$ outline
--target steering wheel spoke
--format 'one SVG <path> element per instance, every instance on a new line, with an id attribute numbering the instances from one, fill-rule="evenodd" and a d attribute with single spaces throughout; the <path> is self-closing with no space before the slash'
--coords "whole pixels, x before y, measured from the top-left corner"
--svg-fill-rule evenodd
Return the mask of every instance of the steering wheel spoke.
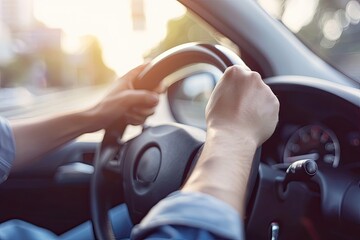
<path id="1" fill-rule="evenodd" d="M 108 156 L 104 159 L 103 166 L 102 165 L 104 172 L 105 170 L 105 174 L 107 173 L 119 175 L 121 176 L 122 174 L 122 169 L 123 155 L 124 151 L 123 150 L 123 145 L 122 143 L 119 147 L 111 149 L 108 149 Z"/>

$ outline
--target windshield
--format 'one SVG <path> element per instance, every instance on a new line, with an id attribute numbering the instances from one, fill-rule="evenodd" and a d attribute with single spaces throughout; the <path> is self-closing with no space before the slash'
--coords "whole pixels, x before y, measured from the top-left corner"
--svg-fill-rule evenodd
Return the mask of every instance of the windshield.
<path id="1" fill-rule="evenodd" d="M 360 69 L 359 65 L 360 61 L 360 3 L 355 0 L 332 1 L 326 0 L 258 0 L 258 3 L 272 16 L 279 20 L 289 29 L 313 51 L 319 56 L 345 74 L 360 82 Z"/>
<path id="2" fill-rule="evenodd" d="M 153 58 L 169 48 L 188 42 L 202 42 L 211 43 L 226 42 L 222 45 L 234 45 L 221 35 L 206 28 L 198 23 L 178 1 L 157 0 L 158 5 L 154 5 L 151 0 L 109 0 L 105 1 L 97 0 L 92 1 L 82 0 L 0 0 L 0 116 L 10 119 L 24 118 L 70 110 L 93 104 L 104 94 L 117 77 L 125 73 L 130 69 Z"/>

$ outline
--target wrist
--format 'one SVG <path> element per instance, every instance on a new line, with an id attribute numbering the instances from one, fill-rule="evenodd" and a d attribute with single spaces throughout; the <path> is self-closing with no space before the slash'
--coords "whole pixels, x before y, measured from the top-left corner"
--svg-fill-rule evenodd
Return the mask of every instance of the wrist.
<path id="1" fill-rule="evenodd" d="M 237 151 L 241 151 L 243 145 L 252 150 L 256 149 L 258 146 L 258 140 L 251 134 L 248 131 L 244 130 L 240 130 L 224 126 L 226 127 L 216 128 L 209 128 L 207 129 L 207 133 L 206 142 L 212 145 L 221 145 L 226 146 L 227 149 L 231 147 L 231 148 L 235 148 L 233 150 Z"/>
<path id="2" fill-rule="evenodd" d="M 83 129 L 84 133 L 88 133 L 95 132 L 102 129 L 102 127 L 100 126 L 104 125 L 100 123 L 104 122 L 99 118 L 99 114 L 96 112 L 98 111 L 96 107 L 92 108 L 86 109 L 77 113 L 79 119 L 80 119 L 82 126 L 83 124 Z"/>

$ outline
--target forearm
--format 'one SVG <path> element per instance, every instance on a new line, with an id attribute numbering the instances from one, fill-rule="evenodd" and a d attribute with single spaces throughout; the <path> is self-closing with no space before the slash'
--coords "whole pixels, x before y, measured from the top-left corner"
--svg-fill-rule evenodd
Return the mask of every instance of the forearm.
<path id="1" fill-rule="evenodd" d="M 225 133 L 213 131 L 208 131 L 205 145 L 203 151 L 191 176 L 182 189 L 184 191 L 197 191 L 211 195 L 231 205 L 242 215 L 244 214 L 243 210 L 245 201 L 245 196 L 247 183 L 249 176 L 253 157 L 256 150 L 256 142 L 251 139 L 247 139 L 234 132 L 229 133 Z M 219 164 L 219 161 L 225 164 Z"/>
<path id="2" fill-rule="evenodd" d="M 13 171 L 25 166 L 32 160 L 37 158 L 50 151 L 60 146 L 84 133 L 96 131 L 96 120 L 90 111 L 81 111 L 47 118 L 38 118 L 30 120 L 20 120 L 11 122 L 11 126 L 13 131 L 16 149 L 15 160 L 13 166 Z"/>

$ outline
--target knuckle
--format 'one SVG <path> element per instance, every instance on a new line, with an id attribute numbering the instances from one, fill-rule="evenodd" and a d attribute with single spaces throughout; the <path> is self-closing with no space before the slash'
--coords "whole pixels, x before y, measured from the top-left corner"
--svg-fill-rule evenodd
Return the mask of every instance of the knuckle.
<path id="1" fill-rule="evenodd" d="M 233 65 L 233 66 L 228 67 L 225 72 L 225 76 L 229 78 L 231 78 L 235 76 L 242 75 L 246 72 L 245 71 L 241 66 L 237 65 Z"/>
<path id="2" fill-rule="evenodd" d="M 280 109 L 280 103 L 278 99 L 278 98 L 275 97 L 275 104 L 278 110 Z"/>
<path id="3" fill-rule="evenodd" d="M 280 103 L 278 99 L 274 94 L 272 97 L 272 102 L 271 102 L 275 111 L 278 112 L 280 108 Z"/>
<path id="4" fill-rule="evenodd" d="M 260 74 L 259 73 L 255 71 L 251 71 L 250 76 L 251 79 L 260 80 L 262 83 L 262 78 Z"/>

